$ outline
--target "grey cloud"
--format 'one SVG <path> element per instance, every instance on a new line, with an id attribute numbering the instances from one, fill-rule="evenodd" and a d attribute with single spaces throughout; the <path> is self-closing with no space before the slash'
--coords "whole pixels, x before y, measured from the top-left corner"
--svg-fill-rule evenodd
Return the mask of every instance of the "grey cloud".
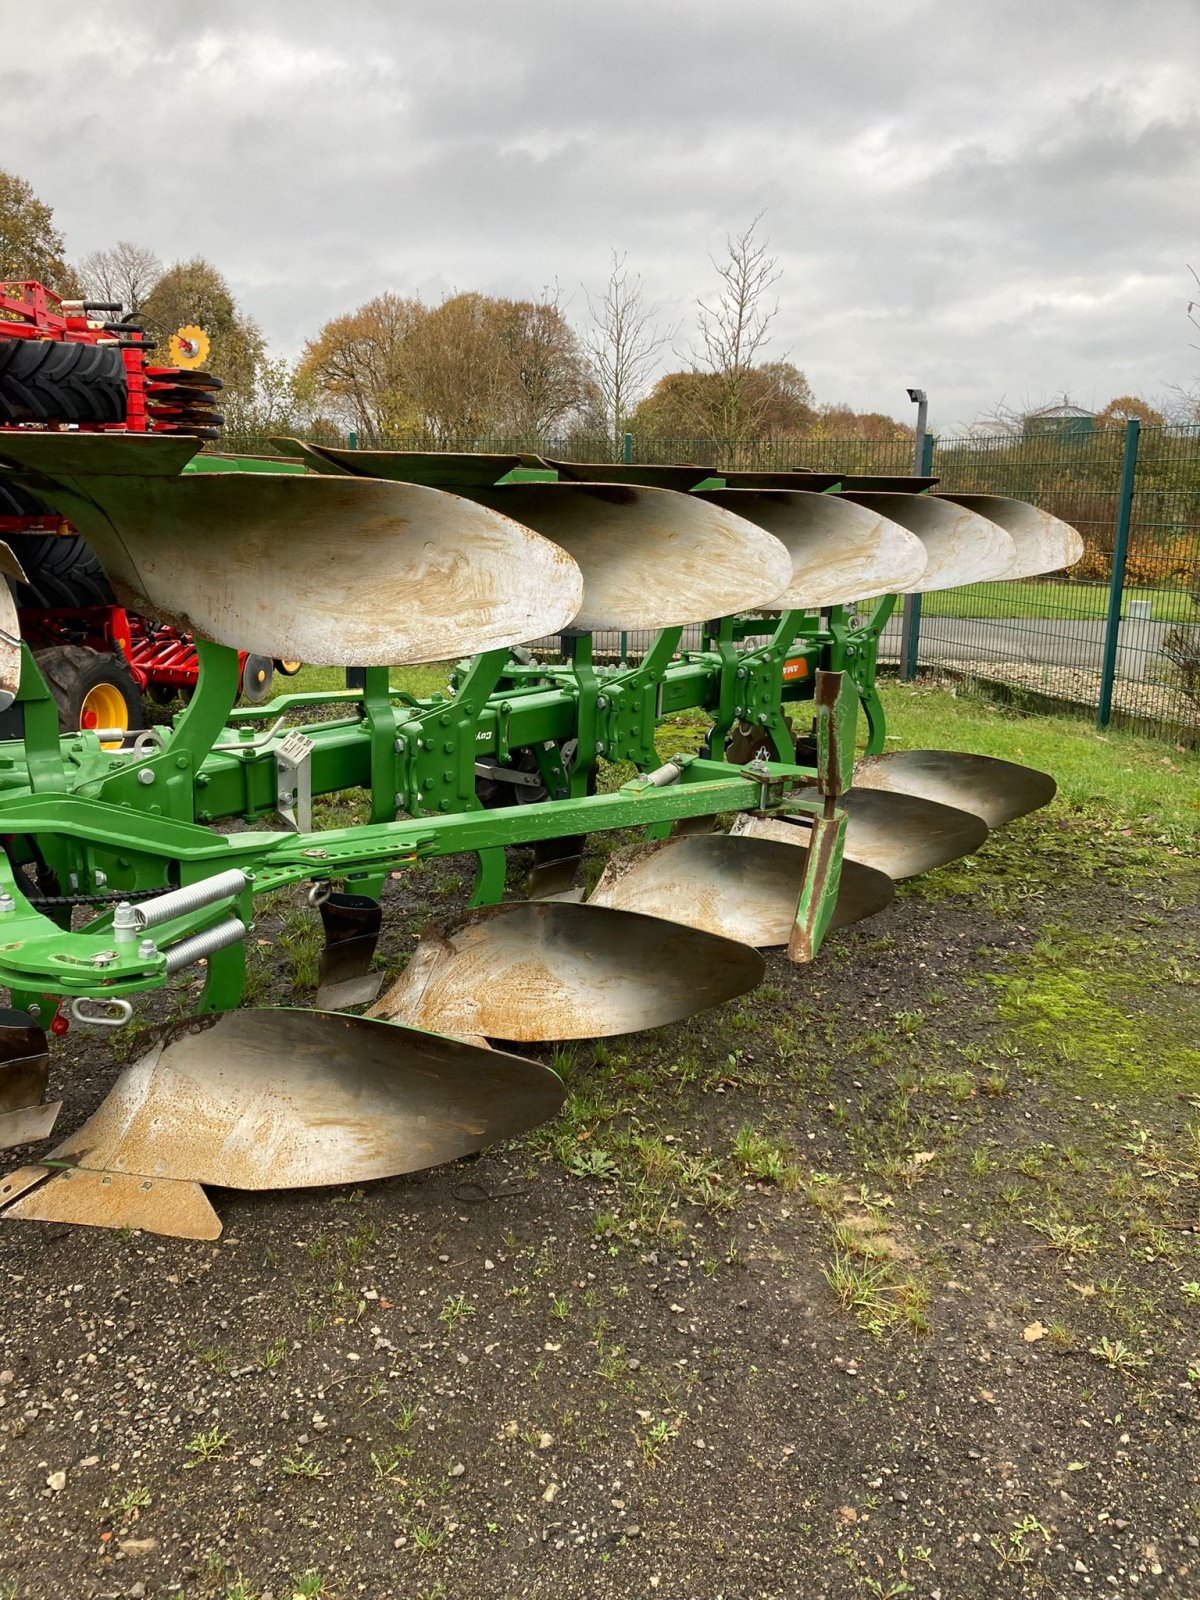
<path id="1" fill-rule="evenodd" d="M 973 417 L 1003 394 L 1040 398 L 1067 389 L 1084 403 L 1186 380 L 1196 369 L 1184 315 L 1187 259 L 1195 259 L 1197 102 L 1191 79 L 1200 44 L 1200 12 L 1190 0 L 1161 0 L 1134 13 L 1118 0 L 1021 1 L 968 7 L 939 0 L 806 6 L 791 0 L 647 0 L 406 3 L 211 0 L 206 4 L 65 0 L 52 62 L 0 69 L 0 151 L 52 206 L 75 255 L 128 235 L 169 257 L 212 256 L 276 347 L 292 352 L 327 319 L 385 288 L 434 297 L 456 287 L 526 295 L 557 278 L 583 317 L 581 284 L 602 278 L 611 245 L 627 250 L 667 320 L 692 324 L 695 298 L 713 287 L 709 255 L 765 205 L 764 229 L 784 271 L 773 354 L 791 353 L 822 397 L 905 414 L 904 384 L 924 382 L 941 423 Z"/>

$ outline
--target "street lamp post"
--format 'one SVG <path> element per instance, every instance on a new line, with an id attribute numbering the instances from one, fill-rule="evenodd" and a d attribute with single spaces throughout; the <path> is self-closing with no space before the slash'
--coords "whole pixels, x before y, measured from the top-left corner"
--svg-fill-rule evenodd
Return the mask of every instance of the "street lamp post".
<path id="1" fill-rule="evenodd" d="M 903 600 L 899 657 L 899 674 L 902 681 L 911 682 L 916 674 L 921 595 L 907 594 Z M 926 470 L 926 431 L 928 404 L 926 392 L 922 389 L 909 387 L 907 393 L 910 400 L 917 405 L 913 474 L 923 476 Z"/>

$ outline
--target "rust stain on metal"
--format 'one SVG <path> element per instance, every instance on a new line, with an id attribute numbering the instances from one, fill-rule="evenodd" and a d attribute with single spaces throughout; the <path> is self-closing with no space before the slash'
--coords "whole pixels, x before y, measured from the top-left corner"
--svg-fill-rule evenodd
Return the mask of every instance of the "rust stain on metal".
<path id="1" fill-rule="evenodd" d="M 1016 562 L 1016 546 L 1006 530 L 963 505 L 942 498 L 902 493 L 852 493 L 846 498 L 904 526 L 924 544 L 927 564 L 922 575 L 909 585 L 896 585 L 896 592 L 928 592 L 1007 577 Z"/>
<path id="2" fill-rule="evenodd" d="M 89 500 L 71 496 L 71 514 L 95 549 L 116 592 L 139 610 L 221 643 L 275 657 L 297 656 L 319 664 L 400 664 L 474 653 L 558 631 L 572 622 L 583 598 L 583 580 L 570 555 L 527 527 L 473 502 L 422 486 L 347 477 L 222 473 L 178 477 L 100 477 L 84 480 Z"/>
<path id="3" fill-rule="evenodd" d="M 622 1034 L 676 1021 L 747 991 L 762 978 L 762 958 L 738 943 L 659 918 L 564 901 L 536 901 L 481 908 L 445 922 L 424 936 L 407 970 L 370 1013 L 454 1034 L 475 1034 L 526 1042 Z"/>
<path id="4" fill-rule="evenodd" d="M 46 1181 L 46 1167 L 25 1169 L 0 1182 L 0 1206 L 39 1184 L 38 1195 L 8 1206 L 7 1215 L 57 1217 L 174 1231 L 195 1226 L 200 1200 L 186 1188 L 204 1183 L 252 1190 L 354 1182 L 418 1170 L 454 1159 L 547 1119 L 560 1107 L 565 1092 L 556 1074 L 538 1062 L 446 1038 L 337 1013 L 250 1010 L 227 1013 L 205 1026 L 181 1029 L 124 1071 L 92 1118 L 47 1156 L 47 1162 L 68 1164 L 72 1172 Z M 93 1196 L 92 1217 L 68 1216 Z M 182 1223 L 168 1214 L 182 1206 Z"/>
<path id="5" fill-rule="evenodd" d="M 659 488 L 587 483 L 526 483 L 473 492 L 474 499 L 534 529 L 569 552 L 583 572 L 584 596 L 574 625 L 581 630 L 604 628 L 657 628 L 703 621 L 710 617 L 770 604 L 791 577 L 791 560 L 780 542 L 761 528 L 693 496 Z"/>
<path id="6" fill-rule="evenodd" d="M 78 1168 L 53 1173 L 44 1184 L 31 1190 L 7 1209 L 6 1219 L 80 1224 L 93 1227 L 132 1228 L 169 1236 L 210 1241 L 220 1236 L 221 1222 L 199 1184 Z"/>
<path id="7" fill-rule="evenodd" d="M 785 841 L 740 833 L 683 836 L 629 847 L 613 854 L 588 903 L 658 916 L 762 949 L 789 943 L 800 891 L 808 863 L 808 830 L 794 830 Z M 883 910 L 895 894 L 887 876 L 853 862 L 845 865 L 832 927 L 845 926 Z"/>
<path id="8" fill-rule="evenodd" d="M 863 863 L 898 881 L 930 871 L 977 850 L 988 836 L 987 824 L 976 814 L 906 794 L 857 788 L 837 800 L 848 816 L 845 859 Z M 808 828 L 800 822 L 744 817 L 735 822 L 733 831 L 807 845 Z"/>
<path id="9" fill-rule="evenodd" d="M 1057 791 L 1053 777 L 1036 769 L 991 757 L 960 752 L 933 749 L 900 751 L 862 759 L 855 769 L 855 785 L 859 788 L 906 794 L 971 812 L 982 818 L 989 828 L 995 828 L 1050 803 Z"/>
<path id="10" fill-rule="evenodd" d="M 785 492 L 744 488 L 702 491 L 698 498 L 725 508 L 765 529 L 784 544 L 792 563 L 792 579 L 772 602 L 785 608 L 810 609 L 908 589 L 917 584 L 925 571 L 927 558 L 924 545 L 912 532 L 881 512 L 839 496 L 815 493 L 797 488 Z"/>
<path id="11" fill-rule="evenodd" d="M 948 500 L 986 518 L 1004 529 L 1012 539 L 1015 547 L 1015 560 L 1003 576 L 1010 580 L 1063 570 L 1080 560 L 1084 551 L 1084 542 L 1077 530 L 1051 514 L 1029 503 L 998 495 L 938 495 L 933 498 Z"/>

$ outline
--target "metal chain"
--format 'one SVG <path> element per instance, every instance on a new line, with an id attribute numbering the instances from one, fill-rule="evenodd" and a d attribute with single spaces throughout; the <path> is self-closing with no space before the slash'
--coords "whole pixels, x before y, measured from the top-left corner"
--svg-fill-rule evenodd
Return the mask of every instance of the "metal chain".
<path id="1" fill-rule="evenodd" d="M 156 896 L 163 893 L 163 889 L 144 889 L 140 890 L 125 890 L 93 895 L 80 894 L 56 896 L 25 894 L 29 904 L 37 908 L 58 906 L 67 907 L 113 904 L 123 901 L 131 902 Z"/>

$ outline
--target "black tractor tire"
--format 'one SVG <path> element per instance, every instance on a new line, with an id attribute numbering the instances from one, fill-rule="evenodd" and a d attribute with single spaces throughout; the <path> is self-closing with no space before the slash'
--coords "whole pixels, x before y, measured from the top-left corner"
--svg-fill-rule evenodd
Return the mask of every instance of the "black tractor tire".
<path id="1" fill-rule="evenodd" d="M 14 585 L 18 606 L 52 609 L 72 609 L 115 604 L 115 597 L 99 562 L 83 538 L 73 535 L 13 534 L 7 540 L 30 581 L 25 585 Z"/>
<path id="2" fill-rule="evenodd" d="M 125 702 L 126 716 L 125 727 L 138 730 L 145 726 L 143 709 L 137 685 L 127 665 L 117 657 L 78 646 L 53 646 L 35 654 L 35 661 L 58 707 L 60 727 L 64 733 L 80 730 L 84 702 L 90 691 L 107 687 L 119 693 Z"/>
<path id="3" fill-rule="evenodd" d="M 22 423 L 52 421 L 98 424 L 124 422 L 127 412 L 127 372 L 119 348 L 109 345 L 5 338 L 0 340 L 0 423 Z"/>
<path id="4" fill-rule="evenodd" d="M 33 517 L 42 518 L 53 517 L 61 521 L 61 515 L 46 503 L 19 486 L 0 483 L 0 517 L 14 517 L 18 518 Z"/>

